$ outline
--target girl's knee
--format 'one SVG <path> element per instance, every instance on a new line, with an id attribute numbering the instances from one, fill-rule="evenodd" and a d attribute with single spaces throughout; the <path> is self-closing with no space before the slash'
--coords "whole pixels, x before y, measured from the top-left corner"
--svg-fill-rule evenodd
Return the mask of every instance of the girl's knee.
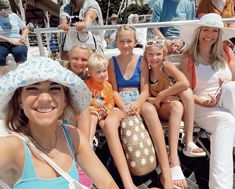
<path id="1" fill-rule="evenodd" d="M 153 113 L 157 113 L 155 106 L 150 103 L 146 102 L 145 103 L 144 102 L 140 108 L 141 108 L 141 113 L 152 114 Z"/>
<path id="2" fill-rule="evenodd" d="M 184 110 L 182 103 L 179 101 L 172 101 L 170 105 L 171 113 L 176 114 L 183 114 L 183 110 Z"/>
<path id="3" fill-rule="evenodd" d="M 188 100 L 194 100 L 194 98 L 192 90 L 189 88 L 179 93 L 180 98 L 183 100 L 183 99 Z"/>

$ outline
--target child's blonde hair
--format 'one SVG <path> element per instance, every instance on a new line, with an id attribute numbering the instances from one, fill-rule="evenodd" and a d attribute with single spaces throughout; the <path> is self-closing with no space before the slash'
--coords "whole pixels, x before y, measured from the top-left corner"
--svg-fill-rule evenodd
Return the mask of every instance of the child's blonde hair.
<path id="1" fill-rule="evenodd" d="M 103 56 L 105 55 L 100 54 L 95 52 L 95 53 L 92 54 L 89 59 L 88 64 L 88 70 L 90 71 L 102 68 L 107 68 L 108 64 L 108 60 Z"/>
<path id="2" fill-rule="evenodd" d="M 167 54 L 168 52 L 168 51 L 167 47 L 165 43 L 165 40 L 163 45 L 157 45 L 153 44 L 153 45 L 149 46 L 146 45 L 143 55 L 143 57 L 146 61 L 147 59 L 146 58 L 146 54 L 149 49 L 153 47 L 152 46 L 154 45 L 159 47 L 162 49 L 163 49 L 164 58 Z M 151 39 L 153 40 L 148 40 L 151 41 L 155 41 L 159 39 Z"/>
<path id="3" fill-rule="evenodd" d="M 134 33 L 134 37 L 137 42 L 136 32 L 135 28 L 131 26 L 127 25 L 123 25 L 121 26 L 117 29 L 116 34 L 115 40 L 116 42 L 120 32 L 123 31 L 132 31 Z"/>

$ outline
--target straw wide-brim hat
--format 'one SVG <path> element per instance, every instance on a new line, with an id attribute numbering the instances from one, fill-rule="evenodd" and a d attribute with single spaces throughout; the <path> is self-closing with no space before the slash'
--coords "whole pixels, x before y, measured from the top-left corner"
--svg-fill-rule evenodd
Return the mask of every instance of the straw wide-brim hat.
<path id="1" fill-rule="evenodd" d="M 186 24 L 181 26 L 180 29 L 180 37 L 184 40 L 187 45 L 190 45 L 194 37 L 196 29 L 203 26 L 206 27 L 210 27 L 217 28 L 221 29 L 222 33 L 222 38 L 223 42 L 225 40 L 231 39 L 230 38 L 235 36 L 235 29 L 231 28 L 224 27 L 224 24 L 222 18 L 219 14 L 214 13 L 210 13 L 204 15 L 197 21 L 192 24 Z"/>
<path id="2" fill-rule="evenodd" d="M 60 65 L 60 63 L 49 58 L 43 57 L 39 57 L 35 58 L 29 58 L 26 62 L 21 64 L 14 70 L 8 73 L 1 78 L 0 79 L 0 119 L 4 118 L 6 108 L 13 96 L 13 95 L 17 89 L 26 86 L 36 83 L 44 81 L 51 81 L 62 85 L 68 88 L 70 92 L 74 106 L 80 111 L 84 110 L 89 106 L 91 95 L 86 85 L 77 75 Z"/>
<path id="3" fill-rule="evenodd" d="M 108 18 L 110 19 L 114 19 L 114 18 L 118 19 L 118 15 L 114 13 Z"/>

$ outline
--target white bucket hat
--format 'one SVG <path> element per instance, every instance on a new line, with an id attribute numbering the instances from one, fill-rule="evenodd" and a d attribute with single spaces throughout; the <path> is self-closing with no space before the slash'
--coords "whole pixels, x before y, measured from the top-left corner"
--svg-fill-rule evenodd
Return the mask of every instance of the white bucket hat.
<path id="1" fill-rule="evenodd" d="M 47 80 L 52 81 L 67 87 L 70 91 L 74 105 L 79 109 L 77 110 L 82 111 L 88 107 L 90 101 L 91 95 L 85 83 L 76 75 L 72 72 L 60 65 L 60 63 L 49 58 L 43 57 L 38 57 L 36 58 L 32 58 L 28 59 L 25 63 L 21 64 L 14 70 L 3 76 L 0 80 L 0 119 L 3 119 L 5 110 L 15 91 L 19 88 L 36 83 Z"/>
<path id="2" fill-rule="evenodd" d="M 223 21 L 221 16 L 218 14 L 214 13 L 210 13 L 202 16 L 196 23 L 186 24 L 181 26 L 180 29 L 180 37 L 184 40 L 187 45 L 190 45 L 193 39 L 193 37 L 195 34 L 196 29 L 202 26 L 218 28 L 222 30 L 222 40 L 227 40 L 230 38 L 235 36 L 235 29 L 224 27 Z"/>

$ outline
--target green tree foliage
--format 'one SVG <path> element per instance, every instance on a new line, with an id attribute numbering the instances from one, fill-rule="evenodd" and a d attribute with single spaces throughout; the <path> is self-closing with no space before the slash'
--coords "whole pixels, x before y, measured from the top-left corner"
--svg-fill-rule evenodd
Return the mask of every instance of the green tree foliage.
<path id="1" fill-rule="evenodd" d="M 109 18 L 112 14 L 113 13 L 117 14 L 119 9 L 120 3 L 121 5 L 121 0 L 110 0 L 109 12 L 108 16 Z M 109 0 L 97 0 L 97 2 L 98 2 L 100 6 L 102 11 L 102 15 L 104 19 L 105 22 L 107 14 L 108 8 L 108 6 Z"/>
<path id="2" fill-rule="evenodd" d="M 122 21 L 123 23 L 127 23 L 128 16 L 131 14 L 135 14 L 142 15 L 151 14 L 151 10 L 148 6 L 147 4 L 143 5 L 137 4 L 132 4 L 128 6 L 121 14 Z"/>
<path id="3" fill-rule="evenodd" d="M 127 23 L 127 19 L 130 14 L 136 14 L 143 15 L 152 13 L 149 11 L 151 11 L 147 4 L 144 5 L 142 0 L 139 4 L 136 0 L 136 3 L 128 6 L 127 7 L 119 16 L 122 23 Z M 109 1 L 110 1 L 109 12 L 108 17 L 110 17 L 112 13 L 113 13 L 117 14 L 119 10 L 120 5 L 122 1 L 122 0 L 97 0 L 101 8 L 103 17 L 105 23 L 106 15 L 107 17 L 108 5 Z"/>

